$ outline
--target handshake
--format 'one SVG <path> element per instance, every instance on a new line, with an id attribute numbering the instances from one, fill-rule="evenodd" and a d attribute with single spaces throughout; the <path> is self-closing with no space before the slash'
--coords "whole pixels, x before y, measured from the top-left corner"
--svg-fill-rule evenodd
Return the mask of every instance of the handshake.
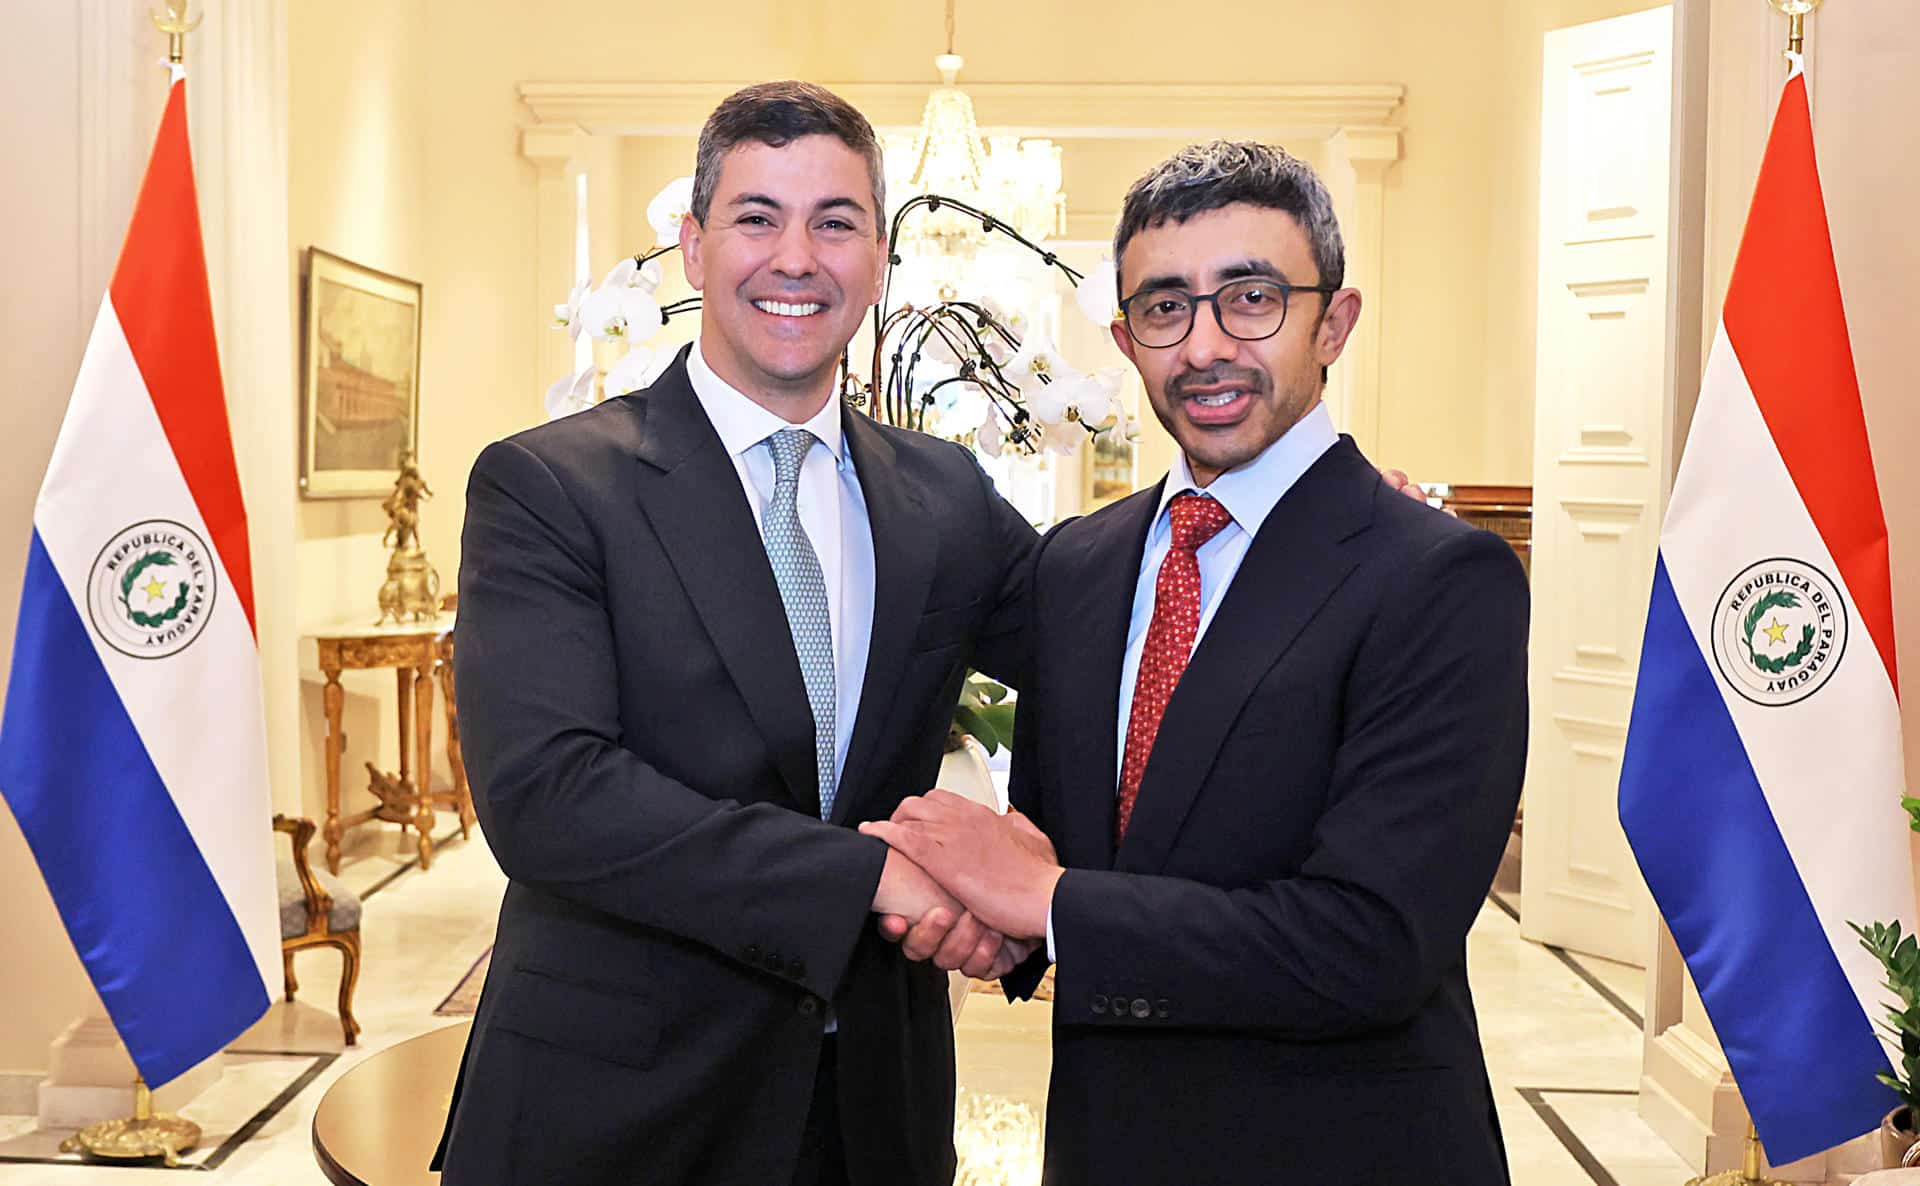
<path id="1" fill-rule="evenodd" d="M 1004 815 L 954 793 L 937 789 L 902 801 L 889 821 L 862 823 L 860 832 L 883 840 L 891 847 L 872 905 L 883 937 L 899 944 L 907 958 L 982 979 L 994 979 L 1008 974 L 1043 945 L 1054 888 L 1063 873 L 1050 840 L 1017 810 Z"/>

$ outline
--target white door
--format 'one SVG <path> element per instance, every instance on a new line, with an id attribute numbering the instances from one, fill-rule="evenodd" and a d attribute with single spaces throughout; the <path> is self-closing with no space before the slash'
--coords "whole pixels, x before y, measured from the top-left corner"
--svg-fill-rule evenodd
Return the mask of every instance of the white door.
<path id="1" fill-rule="evenodd" d="M 1617 821 L 1616 793 L 1669 469 L 1663 429 L 1672 10 L 1665 7 L 1547 33 L 1544 50 L 1530 669 L 1531 719 L 1522 862 L 1521 932 L 1531 939 L 1638 965 L 1646 962 L 1653 907 Z"/>

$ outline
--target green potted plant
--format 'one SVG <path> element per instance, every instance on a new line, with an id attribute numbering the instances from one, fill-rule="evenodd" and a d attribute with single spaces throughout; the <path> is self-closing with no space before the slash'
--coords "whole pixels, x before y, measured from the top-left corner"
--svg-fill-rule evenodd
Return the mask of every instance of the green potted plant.
<path id="1" fill-rule="evenodd" d="M 969 672 L 961 687 L 947 739 L 946 748 L 936 786 L 999 810 L 999 799 L 986 758 L 1012 742 L 1014 708 L 1007 688 L 975 672 Z"/>
<path id="2" fill-rule="evenodd" d="M 1002 745 L 1011 746 L 1015 711 L 1014 705 L 1008 701 L 1009 689 L 977 672 L 970 671 L 961 688 L 947 742 L 948 752 L 961 748 L 969 736 L 978 741 L 989 756 L 995 754 Z"/>
<path id="3" fill-rule="evenodd" d="M 1897 1094 L 1901 1103 L 1884 1118 L 1880 1131 L 1883 1164 L 1888 1168 L 1901 1167 L 1904 1158 L 1920 1141 L 1920 1049 L 1920 944 L 1912 934 L 1903 935 L 1898 920 L 1889 925 L 1877 922 L 1864 927 L 1856 923 L 1847 924 L 1858 934 L 1862 946 L 1874 955 L 1884 969 L 1886 986 L 1897 999 L 1888 1003 L 1883 1026 L 1898 1042 L 1902 1056 L 1891 1071 L 1880 1072 L 1877 1077 Z"/>

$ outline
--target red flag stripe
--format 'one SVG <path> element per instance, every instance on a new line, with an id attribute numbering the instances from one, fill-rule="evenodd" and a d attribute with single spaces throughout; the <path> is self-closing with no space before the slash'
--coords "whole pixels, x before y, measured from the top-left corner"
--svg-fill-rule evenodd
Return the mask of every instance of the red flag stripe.
<path id="1" fill-rule="evenodd" d="M 1897 694 L 1898 685 L 1887 533 L 1864 419 L 1815 156 L 1805 78 L 1800 74 L 1788 82 L 1771 132 L 1722 314 L 1726 332 L 1785 465 L 1863 618 Z"/>
<path id="2" fill-rule="evenodd" d="M 165 433 L 249 621 L 255 622 L 246 516 L 236 468 L 218 359 L 186 120 L 183 80 L 174 82 L 110 289 L 111 301 Z"/>

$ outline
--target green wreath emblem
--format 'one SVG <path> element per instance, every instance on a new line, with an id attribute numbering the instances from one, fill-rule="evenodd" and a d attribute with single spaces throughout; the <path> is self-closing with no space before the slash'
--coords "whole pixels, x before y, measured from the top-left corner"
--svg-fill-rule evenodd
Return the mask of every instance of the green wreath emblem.
<path id="1" fill-rule="evenodd" d="M 153 551 L 142 556 L 130 567 L 120 583 L 120 602 L 130 618 L 135 624 L 144 628 L 158 627 L 178 617 L 190 600 L 189 586 L 183 582 L 175 602 L 164 611 L 151 615 L 132 609 L 130 602 L 131 589 L 139 577 L 149 568 L 173 566 L 176 562 L 172 554 L 164 551 Z"/>
<path id="2" fill-rule="evenodd" d="M 1802 663 L 1811 652 L 1816 629 L 1810 624 L 1804 627 L 1799 645 L 1793 651 L 1778 659 L 1773 659 L 1759 653 L 1754 648 L 1752 639 L 1762 617 L 1772 608 L 1797 608 L 1801 602 L 1796 594 L 1783 590 L 1776 590 L 1761 597 L 1749 611 L 1744 620 L 1744 640 L 1750 659 L 1756 667 L 1767 673 L 1777 675 Z"/>

